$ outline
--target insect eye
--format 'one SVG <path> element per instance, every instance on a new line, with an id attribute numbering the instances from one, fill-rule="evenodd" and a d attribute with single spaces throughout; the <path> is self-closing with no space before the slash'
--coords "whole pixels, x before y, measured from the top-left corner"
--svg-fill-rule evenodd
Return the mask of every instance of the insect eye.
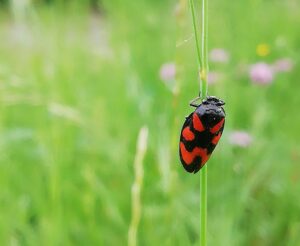
<path id="1" fill-rule="evenodd" d="M 222 106 L 226 104 L 224 102 L 220 100 L 216 105 L 218 106 Z"/>

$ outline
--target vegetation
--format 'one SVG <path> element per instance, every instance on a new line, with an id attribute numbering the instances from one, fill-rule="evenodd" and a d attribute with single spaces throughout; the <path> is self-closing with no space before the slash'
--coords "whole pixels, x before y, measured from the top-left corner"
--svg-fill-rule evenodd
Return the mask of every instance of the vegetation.
<path id="1" fill-rule="evenodd" d="M 0 147 L 0 245 L 126 245 L 131 218 L 131 188 L 135 179 L 134 164 L 138 134 L 143 125 L 148 128 L 148 144 L 143 165 L 143 187 L 141 191 L 141 215 L 137 233 L 137 245 L 199 245 L 199 176 L 186 173 L 178 160 L 178 138 L 184 117 L 191 112 L 188 102 L 198 95 L 197 60 L 188 1 L 133 1 L 109 0 L 101 1 L 97 12 L 91 9 L 89 1 L 60 1 L 44 4 L 40 1 L 23 8 L 2 7 L 0 11 Z M 300 241 L 300 165 L 300 150 L 299 77 L 300 3 L 295 0 L 277 1 L 247 0 L 230 2 L 215 0 L 209 4 L 209 51 L 220 48 L 227 52 L 228 58 L 220 62 L 211 57 L 210 62 L 211 79 L 208 93 L 222 98 L 226 103 L 227 122 L 223 136 L 208 164 L 208 245 L 298 245 Z M 259 76 L 249 75 L 252 65 L 262 62 L 270 67 L 269 76 L 264 79 L 264 71 L 259 70 Z M 176 64 L 176 79 L 162 77 L 162 64 Z M 244 144 L 242 139 L 234 139 L 236 130 L 246 132 L 251 140 Z M 291 67 L 274 69 L 282 64 L 282 58 L 289 59 Z"/>

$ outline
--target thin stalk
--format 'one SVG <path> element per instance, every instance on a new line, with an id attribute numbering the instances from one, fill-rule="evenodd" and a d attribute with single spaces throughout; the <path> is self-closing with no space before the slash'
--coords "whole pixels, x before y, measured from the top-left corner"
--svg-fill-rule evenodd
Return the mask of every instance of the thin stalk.
<path id="1" fill-rule="evenodd" d="M 202 31 L 201 35 L 202 39 L 202 49 L 201 47 L 202 55 L 201 57 L 202 59 L 201 65 L 202 64 L 200 71 L 201 91 L 201 98 L 205 98 L 207 95 L 208 88 L 207 83 L 207 77 L 209 69 L 208 64 L 208 0 L 202 0 Z"/>
<path id="2" fill-rule="evenodd" d="M 201 55 L 202 61 L 202 66 L 200 72 L 201 98 L 206 98 L 208 89 L 207 82 L 207 77 L 209 68 L 208 65 L 208 0 L 202 0 L 202 31 L 201 35 L 202 39 L 202 57 Z M 200 174 L 200 246 L 207 246 L 207 165 L 201 169 Z"/>
<path id="3" fill-rule="evenodd" d="M 205 246 L 207 245 L 207 241 L 206 237 L 207 233 L 207 165 L 205 165 L 200 171 L 200 246 Z"/>
<path id="4" fill-rule="evenodd" d="M 132 198 L 132 215 L 128 233 L 128 246 L 137 246 L 137 236 L 138 228 L 140 220 L 142 207 L 141 200 L 141 192 L 142 190 L 144 173 L 143 164 L 144 157 L 147 150 L 148 136 L 148 128 L 145 126 L 141 128 L 139 133 L 138 138 L 134 163 L 135 179 L 131 191 L 132 195 L 131 200 Z"/>
<path id="5" fill-rule="evenodd" d="M 208 64 L 208 47 L 207 43 L 208 29 L 208 19 L 207 15 L 208 5 L 207 0 L 202 0 L 202 27 L 201 38 L 202 44 L 200 50 L 199 33 L 198 35 L 197 21 L 195 13 L 194 1 L 193 0 L 189 0 L 191 10 L 193 27 L 195 39 L 197 55 L 198 62 L 199 68 L 199 77 L 200 87 L 199 96 L 203 99 L 207 96 L 207 92 L 208 88 L 207 84 Z"/>
<path id="6" fill-rule="evenodd" d="M 202 0 L 202 15 L 201 44 L 201 53 L 200 50 L 200 46 L 198 38 L 198 33 L 197 29 L 195 11 L 194 4 L 193 0 L 190 0 L 190 4 L 191 8 L 193 23 L 194 32 L 196 44 L 197 54 L 199 66 L 199 72 L 200 88 L 199 95 L 203 100 L 207 95 L 208 88 L 207 83 L 207 76 L 209 68 L 208 67 L 208 38 L 207 40 L 208 32 L 208 0 Z M 200 171 L 200 246 L 207 246 L 207 236 L 206 238 L 207 232 L 207 166 L 204 166 Z"/>
<path id="7" fill-rule="evenodd" d="M 189 0 L 190 4 L 191 11 L 192 17 L 193 27 L 195 39 L 196 45 L 197 56 L 199 67 L 199 72 L 201 69 L 202 65 L 201 52 L 199 42 L 199 36 L 196 21 L 195 11 L 194 2 L 193 0 Z M 200 86 L 200 91 L 201 89 L 201 84 Z"/>

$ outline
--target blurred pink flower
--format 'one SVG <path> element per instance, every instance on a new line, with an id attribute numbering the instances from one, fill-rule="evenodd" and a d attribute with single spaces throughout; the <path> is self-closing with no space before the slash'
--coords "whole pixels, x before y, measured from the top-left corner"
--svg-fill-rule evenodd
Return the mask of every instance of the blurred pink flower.
<path id="1" fill-rule="evenodd" d="M 208 84 L 212 85 L 216 83 L 221 79 L 222 75 L 218 72 L 212 71 L 213 72 L 209 72 L 207 76 L 207 80 Z"/>
<path id="2" fill-rule="evenodd" d="M 175 64 L 173 63 L 166 63 L 162 65 L 160 69 L 160 76 L 161 80 L 166 81 L 174 80 L 175 78 L 176 71 Z"/>
<path id="3" fill-rule="evenodd" d="M 274 73 L 271 66 L 268 64 L 261 62 L 262 63 L 257 63 L 251 66 L 249 74 L 252 81 L 257 84 L 261 84 L 264 85 L 269 84 L 273 81 Z"/>
<path id="4" fill-rule="evenodd" d="M 246 147 L 248 147 L 252 142 L 252 138 L 250 134 L 244 131 L 233 131 L 229 136 L 229 142 L 233 145 L 234 145 L 245 148 Z"/>
<path id="5" fill-rule="evenodd" d="M 289 58 L 281 58 L 283 59 L 278 59 L 273 65 L 273 67 L 274 71 L 279 72 L 288 72 L 292 70 L 294 65 L 293 61 Z"/>
<path id="6" fill-rule="evenodd" d="M 219 48 L 217 48 L 212 50 L 211 50 L 209 54 L 209 57 L 212 62 L 227 63 L 229 60 L 229 55 L 227 51 L 223 49 Z"/>

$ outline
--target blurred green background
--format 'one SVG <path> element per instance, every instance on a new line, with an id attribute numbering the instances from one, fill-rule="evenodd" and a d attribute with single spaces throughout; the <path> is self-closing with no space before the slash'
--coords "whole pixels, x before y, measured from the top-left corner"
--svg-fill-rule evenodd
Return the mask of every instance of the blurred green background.
<path id="1" fill-rule="evenodd" d="M 138 133 L 143 125 L 149 129 L 148 145 L 143 165 L 144 175 L 141 196 L 141 217 L 137 235 L 138 245 L 199 245 L 199 173 L 195 175 L 185 172 L 179 161 L 178 152 L 179 133 L 184 119 L 192 110 L 187 103 L 198 94 L 197 63 L 188 0 L 145 1 L 97 0 L 50 1 L 9 0 L 0 2 L 0 245 L 126 245 L 128 231 L 132 215 L 131 188 L 135 178 L 134 163 Z M 211 53 L 209 94 L 225 99 L 227 120 L 223 136 L 208 164 L 208 245 L 300 245 L 300 96 L 299 71 L 300 49 L 300 2 L 296 0 L 253 0 L 233 1 L 209 0 L 209 49 Z M 264 64 L 260 71 L 252 71 L 254 64 Z"/>

